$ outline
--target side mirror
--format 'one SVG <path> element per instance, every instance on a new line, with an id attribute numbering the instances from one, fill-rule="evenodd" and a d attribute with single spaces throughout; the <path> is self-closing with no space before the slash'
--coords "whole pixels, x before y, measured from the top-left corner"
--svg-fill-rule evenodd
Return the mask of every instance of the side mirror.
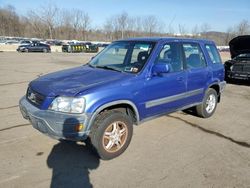
<path id="1" fill-rule="evenodd" d="M 168 73 L 170 71 L 170 67 L 169 64 L 163 63 L 156 63 L 155 65 L 154 63 L 153 69 L 153 73 L 156 75 L 164 73 Z"/>

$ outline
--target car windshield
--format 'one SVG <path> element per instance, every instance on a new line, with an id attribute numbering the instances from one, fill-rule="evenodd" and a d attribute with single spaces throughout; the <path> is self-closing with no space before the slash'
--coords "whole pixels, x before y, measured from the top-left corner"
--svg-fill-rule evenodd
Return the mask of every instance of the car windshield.
<path id="1" fill-rule="evenodd" d="M 155 44 L 154 42 L 123 41 L 119 41 L 111 44 L 95 57 L 88 63 L 90 67 L 98 68 L 107 69 L 115 71 L 124 72 L 135 73 L 133 74 L 139 73 L 146 63 L 148 58 L 150 55 L 152 51 Z"/>
<path id="2" fill-rule="evenodd" d="M 250 59 L 250 53 L 246 53 L 238 55 L 235 59 Z"/>

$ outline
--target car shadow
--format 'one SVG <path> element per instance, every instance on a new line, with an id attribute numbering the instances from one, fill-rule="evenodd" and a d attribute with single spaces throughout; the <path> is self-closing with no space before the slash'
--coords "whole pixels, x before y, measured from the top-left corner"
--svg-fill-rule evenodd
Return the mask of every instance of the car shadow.
<path id="1" fill-rule="evenodd" d="M 231 80 L 226 82 L 228 83 L 226 84 L 240 85 L 246 86 L 250 86 L 250 81 L 244 80 Z"/>
<path id="2" fill-rule="evenodd" d="M 200 118 L 200 116 L 198 116 L 196 111 L 195 107 L 192 107 L 181 111 L 180 113 L 184 115 L 190 115 Z"/>
<path id="3" fill-rule="evenodd" d="M 51 188 L 81 187 L 88 188 L 93 187 L 90 181 L 89 176 L 90 171 L 98 168 L 100 162 L 100 158 L 95 154 L 87 144 L 77 142 L 69 141 L 59 141 L 52 149 L 47 159 L 47 163 L 48 167 L 52 169 Z M 64 123 L 63 131 L 67 129 L 68 124 Z"/>

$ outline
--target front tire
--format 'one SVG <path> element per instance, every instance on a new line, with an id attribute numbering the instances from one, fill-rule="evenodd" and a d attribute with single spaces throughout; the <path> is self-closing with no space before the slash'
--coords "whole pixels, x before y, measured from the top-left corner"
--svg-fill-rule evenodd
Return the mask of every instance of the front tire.
<path id="1" fill-rule="evenodd" d="M 108 111 L 105 111 L 99 114 L 97 117 L 91 130 L 90 136 L 91 142 L 93 145 L 100 158 L 104 160 L 109 160 L 114 158 L 118 156 L 124 152 L 127 148 L 130 143 L 132 137 L 133 131 L 133 124 L 131 118 L 129 118 L 129 116 L 122 112 L 117 110 L 112 110 Z"/>
<path id="2" fill-rule="evenodd" d="M 201 104 L 197 106 L 196 105 L 196 109 L 197 115 L 203 118 L 208 118 L 212 116 L 216 109 L 218 100 L 218 95 L 216 91 L 214 89 L 210 88 L 206 91 L 206 93 L 203 99 L 202 104 Z"/>

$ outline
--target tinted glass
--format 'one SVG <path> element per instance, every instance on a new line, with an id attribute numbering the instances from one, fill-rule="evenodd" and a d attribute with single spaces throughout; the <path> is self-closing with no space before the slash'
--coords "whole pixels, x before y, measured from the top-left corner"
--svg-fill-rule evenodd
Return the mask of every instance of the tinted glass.
<path id="1" fill-rule="evenodd" d="M 180 49 L 178 43 L 168 43 L 164 45 L 160 53 L 156 62 L 157 63 L 163 63 L 168 64 L 170 68 L 170 72 L 177 72 L 183 70 L 183 65 L 180 53 Z"/>
<path id="2" fill-rule="evenodd" d="M 186 64 L 188 69 L 194 69 L 204 67 L 206 66 L 204 55 L 201 50 L 199 44 L 195 43 L 185 43 L 184 45 L 183 43 L 183 48 L 185 56 Z"/>
<path id="3" fill-rule="evenodd" d="M 220 55 L 219 54 L 217 48 L 213 45 L 206 45 L 206 48 L 209 55 L 210 59 L 212 62 L 213 63 L 221 63 Z"/>
<path id="4" fill-rule="evenodd" d="M 150 42 L 144 42 L 126 41 L 123 41 L 119 42 L 115 42 L 108 46 L 89 63 L 92 66 L 98 68 L 114 69 L 118 71 L 124 72 L 137 73 L 143 68 L 147 61 L 152 51 L 155 44 L 156 43 Z"/>

